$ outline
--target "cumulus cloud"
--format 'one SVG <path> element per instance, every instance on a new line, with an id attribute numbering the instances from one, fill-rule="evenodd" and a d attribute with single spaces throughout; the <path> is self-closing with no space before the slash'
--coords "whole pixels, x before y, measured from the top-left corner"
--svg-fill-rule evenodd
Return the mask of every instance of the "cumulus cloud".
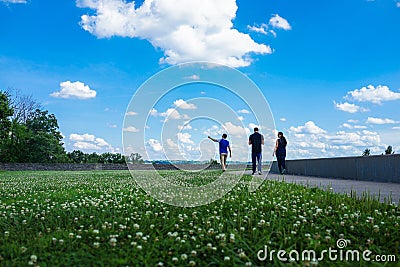
<path id="1" fill-rule="evenodd" d="M 200 76 L 195 74 L 193 74 L 193 75 L 185 77 L 185 79 L 190 80 L 200 80 Z"/>
<path id="2" fill-rule="evenodd" d="M 309 122 L 302 126 L 292 126 L 287 132 L 286 138 L 288 139 L 288 157 L 293 158 L 309 158 L 332 157 L 339 157 L 344 155 L 348 156 L 349 155 L 360 156 L 365 149 L 365 148 L 369 148 L 373 151 L 379 151 L 386 145 L 382 144 L 380 135 L 376 132 L 365 130 L 363 130 L 364 126 L 351 125 L 349 121 L 340 126 L 347 129 L 332 133 L 321 129 L 321 128 L 314 123 Z"/>
<path id="3" fill-rule="evenodd" d="M 366 122 L 368 123 L 375 124 L 394 124 L 399 122 L 397 121 L 395 121 L 391 119 L 386 118 L 384 119 L 382 118 L 368 117 Z"/>
<path id="4" fill-rule="evenodd" d="M 348 123 L 343 123 L 341 126 L 341 127 L 349 129 L 366 129 L 367 127 L 363 125 L 352 125 Z"/>
<path id="5" fill-rule="evenodd" d="M 252 26 L 248 25 L 247 27 L 249 31 L 251 31 L 259 33 L 265 35 L 271 34 L 275 37 L 277 36 L 276 32 L 269 27 L 273 28 L 287 30 L 291 30 L 291 26 L 287 20 L 277 14 L 274 14 L 270 19 L 268 23 L 269 24 L 263 23 L 259 26 L 255 26 L 255 25 Z"/>
<path id="6" fill-rule="evenodd" d="M 134 116 L 138 115 L 138 113 L 133 111 L 130 111 L 126 113 L 126 116 Z"/>
<path id="7" fill-rule="evenodd" d="M 262 25 L 258 27 L 256 26 L 252 26 L 248 25 L 248 30 L 252 31 L 266 35 L 268 34 L 268 25 L 264 24 L 262 24 Z"/>
<path id="8" fill-rule="evenodd" d="M 252 113 L 248 110 L 246 109 L 243 109 L 236 111 L 241 114 L 248 114 Z"/>
<path id="9" fill-rule="evenodd" d="M 224 128 L 227 130 L 228 134 L 233 135 L 231 136 L 240 137 L 238 138 L 245 136 L 249 133 L 248 129 L 239 125 L 236 125 L 231 122 L 227 122 L 223 124 Z"/>
<path id="10" fill-rule="evenodd" d="M 179 132 L 178 134 L 178 138 L 179 142 L 187 144 L 194 144 L 194 143 L 191 139 L 191 134 L 187 133 L 185 133 Z"/>
<path id="11" fill-rule="evenodd" d="M 125 128 L 123 128 L 123 131 L 127 132 L 131 132 L 134 133 L 139 132 L 139 128 L 138 130 L 137 128 L 133 126 L 129 126 Z"/>
<path id="12" fill-rule="evenodd" d="M 84 83 L 78 81 L 74 82 L 66 81 L 61 83 L 60 84 L 60 91 L 50 94 L 50 96 L 58 98 L 65 98 L 65 99 L 69 98 L 86 99 L 95 98 L 96 96 L 96 91 L 89 88 L 89 86 L 84 84 Z"/>
<path id="13" fill-rule="evenodd" d="M 163 148 L 161 144 L 158 140 L 154 139 L 150 139 L 145 143 L 155 152 L 159 152 L 163 150 Z"/>
<path id="14" fill-rule="evenodd" d="M 182 99 L 177 99 L 179 100 L 174 101 L 173 105 L 178 108 L 183 109 L 188 109 L 192 110 L 197 108 L 196 105 L 192 104 L 193 103 L 188 103 Z"/>
<path id="15" fill-rule="evenodd" d="M 350 99 L 361 102 L 371 102 L 375 104 L 381 104 L 381 102 L 385 101 L 396 100 L 400 99 L 400 93 L 394 92 L 389 89 L 390 88 L 386 86 L 378 85 L 376 88 L 372 85 L 368 85 L 367 87 L 363 87 L 360 89 L 358 89 L 348 92 L 346 96 L 345 97 L 346 99 Z"/>
<path id="16" fill-rule="evenodd" d="M 291 30 L 291 26 L 287 20 L 286 19 L 282 17 L 277 14 L 275 14 L 269 21 L 269 25 L 273 26 L 272 27 L 281 29 L 286 30 Z"/>
<path id="17" fill-rule="evenodd" d="M 295 133 L 306 133 L 315 134 L 326 133 L 326 131 L 319 127 L 312 121 L 309 121 L 305 123 L 304 126 L 293 127 L 292 125 L 289 130 Z"/>
<path id="18" fill-rule="evenodd" d="M 73 147 L 82 150 L 100 150 L 114 152 L 117 150 L 111 146 L 113 145 L 110 144 L 102 138 L 96 137 L 95 135 L 91 134 L 78 134 L 72 133 L 74 134 L 70 134 L 69 139 L 73 144 Z"/>
<path id="19" fill-rule="evenodd" d="M 338 103 L 334 102 L 335 108 L 338 110 L 344 111 L 349 113 L 353 113 L 362 112 L 368 111 L 368 109 L 361 107 L 357 105 L 346 102 L 344 103 Z"/>
<path id="20" fill-rule="evenodd" d="M 113 0 L 77 0 L 77 7 L 94 9 L 94 15 L 82 15 L 80 24 L 83 29 L 100 38 L 108 38 L 115 36 L 145 39 L 149 41 L 155 48 L 160 49 L 164 52 L 164 57 L 160 59 L 160 63 L 174 64 L 196 60 L 207 60 L 234 67 L 249 66 L 252 62 L 251 54 L 269 54 L 273 51 L 268 45 L 257 43 L 247 34 L 234 29 L 232 21 L 235 17 L 237 9 L 236 0 L 194 0 L 190 1 L 182 0 L 145 0 L 142 5 L 135 8 L 135 1 Z M 277 14 L 272 21 L 274 26 L 287 29 L 287 24 Z"/>

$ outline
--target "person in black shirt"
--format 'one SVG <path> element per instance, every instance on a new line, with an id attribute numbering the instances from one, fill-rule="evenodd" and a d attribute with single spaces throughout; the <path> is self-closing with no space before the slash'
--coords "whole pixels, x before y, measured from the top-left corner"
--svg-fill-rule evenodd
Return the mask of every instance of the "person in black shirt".
<path id="1" fill-rule="evenodd" d="M 275 154 L 277 158 L 277 160 L 279 171 L 282 174 L 286 173 L 286 162 L 285 164 L 286 151 L 287 141 L 282 132 L 278 132 L 278 139 L 276 140 L 276 144 L 275 146 L 273 155 Z"/>
<path id="2" fill-rule="evenodd" d="M 252 175 L 254 175 L 256 171 L 256 164 L 258 168 L 258 174 L 262 175 L 262 145 L 264 145 L 264 137 L 258 132 L 258 128 L 256 126 L 254 129 L 254 133 L 250 135 L 249 139 L 248 144 L 252 146 Z"/>

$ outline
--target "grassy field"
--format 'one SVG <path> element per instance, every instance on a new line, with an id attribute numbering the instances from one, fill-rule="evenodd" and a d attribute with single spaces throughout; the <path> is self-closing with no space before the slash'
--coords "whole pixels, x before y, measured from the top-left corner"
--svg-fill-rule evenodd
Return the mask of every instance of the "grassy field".
<path id="1" fill-rule="evenodd" d="M 383 203 L 368 198 L 360 199 L 317 189 L 274 181 L 265 181 L 257 191 L 249 193 L 246 186 L 251 176 L 244 176 L 239 184 L 228 194 L 211 204 L 194 208 L 175 207 L 156 201 L 140 189 L 127 171 L 95 171 L 89 172 L 0 172 L 0 266 L 263 266 L 267 265 L 312 266 L 400 266 L 400 209 L 398 205 Z M 187 177 L 184 182 L 191 181 L 196 184 L 209 182 L 219 175 L 220 171 L 207 171 L 188 174 L 176 171 L 166 171 L 161 174 L 172 181 L 176 177 Z M 267 252 L 285 250 L 287 259 L 289 254 L 296 260 L 285 261 L 279 259 L 277 254 L 269 254 L 266 259 L 261 258 L 267 248 Z M 344 257 L 349 250 L 360 251 L 360 262 L 353 259 L 346 262 Z M 302 257 L 303 250 L 314 250 L 318 257 Z M 333 249 L 337 251 L 335 261 L 325 252 Z M 363 251 L 371 251 L 366 260 L 362 259 Z M 301 255 L 296 257 L 295 250 Z"/>

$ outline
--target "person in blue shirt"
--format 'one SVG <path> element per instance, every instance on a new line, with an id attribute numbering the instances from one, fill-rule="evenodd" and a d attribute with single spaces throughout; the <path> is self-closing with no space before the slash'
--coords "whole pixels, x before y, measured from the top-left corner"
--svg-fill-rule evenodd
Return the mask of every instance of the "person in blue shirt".
<path id="1" fill-rule="evenodd" d="M 286 172 L 286 165 L 285 161 L 286 155 L 286 151 L 287 141 L 282 132 L 278 132 L 278 139 L 276 140 L 276 144 L 275 146 L 273 156 L 274 154 L 276 155 L 279 171 L 281 174 L 285 174 Z"/>
<path id="2" fill-rule="evenodd" d="M 226 162 L 228 154 L 228 149 L 229 151 L 229 156 L 232 157 L 232 153 L 230 145 L 228 140 L 226 140 L 227 136 L 228 135 L 224 133 L 222 136 L 222 139 L 215 139 L 209 136 L 207 137 L 211 140 L 215 142 L 218 142 L 219 144 L 220 161 L 223 172 L 224 171 L 226 170 Z"/>

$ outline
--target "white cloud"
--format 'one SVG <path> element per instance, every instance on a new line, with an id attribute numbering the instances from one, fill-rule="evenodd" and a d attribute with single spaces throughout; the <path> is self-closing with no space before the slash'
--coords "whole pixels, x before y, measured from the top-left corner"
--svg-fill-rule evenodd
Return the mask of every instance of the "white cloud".
<path id="1" fill-rule="evenodd" d="M 164 51 L 164 57 L 160 59 L 160 63 L 174 64 L 196 60 L 207 60 L 235 67 L 249 66 L 253 62 L 249 54 L 269 54 L 273 52 L 269 46 L 255 42 L 249 35 L 241 32 L 234 28 L 232 21 L 235 17 L 237 9 L 236 0 L 194 0 L 190 1 L 182 0 L 145 0 L 141 6 L 135 9 L 135 1 L 107 0 L 77 0 L 77 7 L 95 9 L 95 15 L 82 15 L 80 24 L 83 29 L 100 38 L 108 38 L 116 36 L 146 39 L 155 47 Z M 272 20 L 272 24 L 285 29 L 288 27 L 281 18 L 275 16 Z"/>
<path id="2" fill-rule="evenodd" d="M 385 118 L 386 119 L 380 118 L 368 117 L 367 121 L 366 121 L 367 123 L 376 124 L 393 124 L 398 123 L 398 122 L 391 119 Z"/>
<path id="3" fill-rule="evenodd" d="M 173 120 L 177 120 L 187 118 L 186 115 L 181 115 L 177 110 L 173 108 L 169 108 L 164 112 L 160 113 L 160 116 L 165 117 L 166 122 L 167 121 L 172 119 Z"/>
<path id="4" fill-rule="evenodd" d="M 114 152 L 117 150 L 111 146 L 113 145 L 110 144 L 102 138 L 99 138 L 92 134 L 76 134 L 74 133 L 69 135 L 69 140 L 73 142 L 73 147 L 78 149 L 85 150 L 100 150 Z"/>
<path id="5" fill-rule="evenodd" d="M 244 119 L 244 117 L 243 116 L 239 116 L 236 118 L 240 121 L 243 121 Z"/>
<path id="6" fill-rule="evenodd" d="M 138 130 L 137 128 L 133 126 L 130 126 L 125 128 L 124 127 L 123 131 L 128 132 L 133 132 L 131 133 L 139 132 L 139 128 Z"/>
<path id="7" fill-rule="evenodd" d="M 200 76 L 195 74 L 193 74 L 193 75 L 185 77 L 185 79 L 192 80 L 200 80 Z"/>
<path id="8" fill-rule="evenodd" d="M 179 125 L 178 128 L 180 130 L 191 130 L 192 128 L 192 126 L 188 123 L 187 122 L 183 125 Z"/>
<path id="9" fill-rule="evenodd" d="M 149 113 L 151 116 L 158 116 L 159 115 L 158 111 L 154 108 L 152 108 Z"/>
<path id="10" fill-rule="evenodd" d="M 83 135 L 75 134 L 70 134 L 69 139 L 69 140 L 76 141 L 93 141 L 95 140 L 95 136 L 91 134 L 81 134 Z"/>
<path id="11" fill-rule="evenodd" d="M 269 25 L 273 26 L 272 27 L 281 29 L 286 30 L 291 30 L 291 26 L 287 20 L 281 17 L 277 14 L 275 14 L 269 21 Z"/>
<path id="12" fill-rule="evenodd" d="M 360 156 L 365 149 L 365 148 L 369 148 L 373 151 L 378 151 L 384 147 L 381 141 L 381 136 L 376 132 L 365 130 L 357 131 L 339 131 L 335 133 L 329 133 L 323 130 L 310 130 L 314 128 L 321 129 L 320 127 L 310 123 L 308 127 L 305 126 L 291 127 L 287 132 L 286 138 L 288 139 L 288 158 L 311 158 L 330 157 L 353 156 Z M 341 127 L 351 129 L 355 129 L 357 127 L 345 122 Z M 309 127 L 309 131 L 305 129 Z"/>
<path id="13" fill-rule="evenodd" d="M 351 129 L 365 129 L 368 127 L 361 125 L 352 125 L 348 123 L 343 123 L 341 126 L 341 127 Z"/>
<path id="14" fill-rule="evenodd" d="M 126 116 L 134 116 L 138 115 L 138 113 L 133 111 L 130 111 L 126 113 Z"/>
<path id="15" fill-rule="evenodd" d="M 89 86 L 84 84 L 84 83 L 78 81 L 74 82 L 66 81 L 61 83 L 60 84 L 60 90 L 61 91 L 50 94 L 50 96 L 58 98 L 69 98 L 86 99 L 95 98 L 96 96 L 96 91 L 89 88 Z"/>
<path id="16" fill-rule="evenodd" d="M 375 104 L 381 104 L 381 102 L 385 101 L 396 100 L 400 99 L 400 93 L 394 92 L 390 90 L 387 86 L 377 85 L 379 86 L 375 87 L 372 85 L 368 85 L 367 87 L 363 87 L 360 89 L 358 89 L 348 92 L 346 96 L 345 97 L 346 99 L 350 99 L 361 102 L 371 102 Z"/>
<path id="17" fill-rule="evenodd" d="M 188 103 L 182 99 L 177 99 L 179 100 L 174 101 L 174 103 L 173 103 L 175 107 L 183 109 L 188 109 L 192 110 L 197 108 L 196 105 L 192 104 L 193 103 Z"/>
<path id="18" fill-rule="evenodd" d="M 252 31 L 266 35 L 268 34 L 268 25 L 264 24 L 263 23 L 260 27 L 254 26 L 252 26 L 248 25 L 248 30 L 251 31 Z"/>
<path id="19" fill-rule="evenodd" d="M 290 131 L 294 132 L 295 133 L 304 133 L 317 134 L 326 133 L 326 131 L 319 127 L 312 121 L 309 121 L 305 123 L 304 126 L 293 127 L 290 127 Z"/>
<path id="20" fill-rule="evenodd" d="M 280 118 L 280 121 L 285 122 L 288 120 L 285 118 Z"/>
<path id="21" fill-rule="evenodd" d="M 187 133 L 185 133 L 179 132 L 178 134 L 178 138 L 179 142 L 187 144 L 194 144 L 194 143 L 191 139 L 191 134 Z"/>
<path id="22" fill-rule="evenodd" d="M 158 152 L 162 151 L 163 149 L 163 148 L 159 141 L 155 139 L 149 139 L 147 143 L 147 144 L 153 151 Z"/>
<path id="23" fill-rule="evenodd" d="M 396 5 L 396 7 L 400 8 L 400 2 L 397 2 Z"/>
<path id="24" fill-rule="evenodd" d="M 357 105 L 346 102 L 344 103 L 338 103 L 334 102 L 335 108 L 338 110 L 344 111 L 349 113 L 353 113 L 362 112 L 368 111 L 368 109 L 366 109 Z"/>
<path id="25" fill-rule="evenodd" d="M 27 0 L 0 0 L 0 2 L 9 3 L 15 4 L 13 3 L 19 4 L 23 4 L 27 3 Z"/>
<path id="26" fill-rule="evenodd" d="M 229 134 L 236 137 L 240 137 L 239 138 L 247 135 L 249 131 L 245 128 L 241 126 L 237 125 L 235 125 L 231 122 L 227 122 L 223 124 L 223 125 L 227 132 L 227 134 Z"/>
<path id="27" fill-rule="evenodd" d="M 236 111 L 241 114 L 248 114 L 252 113 L 248 110 L 246 109 L 243 109 Z"/>

